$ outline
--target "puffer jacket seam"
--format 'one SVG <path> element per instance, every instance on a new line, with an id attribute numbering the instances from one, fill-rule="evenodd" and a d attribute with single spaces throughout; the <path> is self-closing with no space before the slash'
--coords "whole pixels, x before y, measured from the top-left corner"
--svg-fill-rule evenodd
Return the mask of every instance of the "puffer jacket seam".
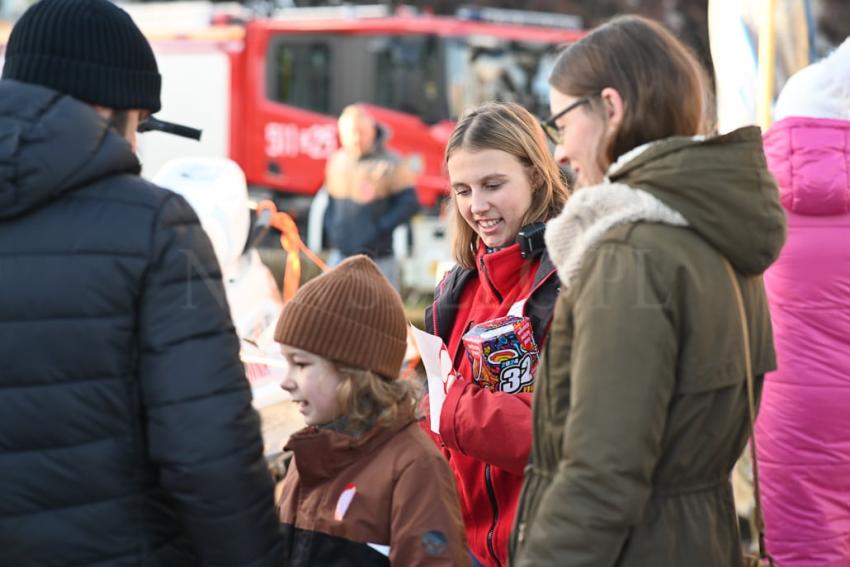
<path id="1" fill-rule="evenodd" d="M 179 285 L 184 285 L 188 282 L 204 282 L 210 279 L 220 279 L 222 275 L 216 263 L 216 268 L 203 272 L 203 275 L 200 274 L 186 278 L 182 278 L 178 280 L 163 280 L 159 282 L 159 286 L 164 288 L 165 287 Z"/>
<path id="2" fill-rule="evenodd" d="M 221 329 L 215 330 L 206 331 L 189 335 L 183 336 L 171 342 L 164 343 L 155 349 L 142 350 L 146 354 L 160 354 L 162 351 L 167 350 L 178 344 L 194 341 L 200 341 L 219 337 L 223 334 Z"/>
<path id="3" fill-rule="evenodd" d="M 126 319 L 126 315 L 117 314 L 115 315 L 84 315 L 72 315 L 61 317 L 49 317 L 33 319 L 0 320 L 0 325 L 5 323 L 14 324 L 19 324 L 38 323 L 64 321 L 85 321 L 106 320 L 110 321 Z"/>
<path id="4" fill-rule="evenodd" d="M 64 258 L 75 256 L 100 256 L 119 257 L 146 258 L 144 254 L 126 252 L 94 250 L 89 251 L 81 250 L 72 252 L 63 251 L 47 252 L 20 252 L 11 251 L 7 253 L 0 253 L 0 257 L 29 258 L 56 256 Z"/>
<path id="5" fill-rule="evenodd" d="M 83 503 L 60 506 L 55 506 L 48 508 L 43 508 L 36 511 L 14 515 L 7 515 L 1 516 L 3 520 L 36 516 L 47 513 L 53 513 L 59 511 L 66 511 L 76 509 L 102 505 L 111 502 L 134 498 L 138 495 L 134 492 L 129 494 L 116 495 L 92 501 L 90 500 Z"/>
<path id="6" fill-rule="evenodd" d="M 101 193 L 89 194 L 78 191 L 70 194 L 66 198 L 67 202 L 78 201 L 93 201 L 101 203 L 105 202 L 148 211 L 158 211 L 161 207 L 161 203 L 154 203 L 128 199 L 123 199 L 118 196 L 109 194 Z M 107 177 L 99 180 L 95 180 L 92 184 L 85 187 L 84 190 L 94 191 L 98 184 L 115 181 L 115 177 L 121 177 L 126 176 L 141 185 L 148 184 L 136 175 L 129 172 L 118 172 L 112 177 Z M 159 189 L 164 189 L 157 186 L 153 185 Z"/>
<path id="7" fill-rule="evenodd" d="M 26 383 L 16 384 L 4 383 L 0 388 L 2 391 L 17 389 L 44 388 L 47 387 L 61 387 L 66 388 L 73 387 L 79 384 L 83 384 L 93 382 L 124 381 L 124 377 L 120 376 L 104 376 L 106 377 L 88 378 L 64 377 L 61 381 L 45 383 Z"/>
<path id="8" fill-rule="evenodd" d="M 174 219 L 176 220 L 166 221 L 162 224 L 162 228 L 167 228 L 172 229 L 186 227 L 196 227 L 200 226 L 198 222 L 193 220 L 179 219 Z"/>
<path id="9" fill-rule="evenodd" d="M 245 393 L 245 389 L 241 387 L 239 388 L 232 388 L 215 390 L 203 395 L 170 400 L 166 402 L 152 404 L 148 407 L 159 409 L 189 403 L 197 402 L 208 399 L 236 393 Z"/>
<path id="10" fill-rule="evenodd" d="M 115 560 L 128 557 L 135 557 L 137 554 L 131 548 L 125 553 L 98 557 L 98 559 L 93 562 L 88 561 L 81 563 L 63 563 L 63 567 L 85 567 L 96 566 L 101 567 Z"/>
<path id="11" fill-rule="evenodd" d="M 88 445 L 92 445 L 109 440 L 121 438 L 129 435 L 129 432 L 125 432 L 120 434 L 107 436 L 100 438 L 67 445 L 45 446 L 20 450 L 4 450 L 3 455 L 23 455 L 28 453 L 39 452 L 57 451 L 75 449 Z"/>
<path id="12" fill-rule="evenodd" d="M 200 464 L 207 465 L 217 463 L 231 459 L 235 457 L 249 455 L 255 452 L 259 446 L 257 448 L 251 447 L 245 448 L 239 451 L 230 452 L 225 454 L 219 455 L 214 458 L 209 458 L 200 460 L 188 461 L 162 461 L 163 464 L 176 469 L 186 466 L 195 467 Z"/>

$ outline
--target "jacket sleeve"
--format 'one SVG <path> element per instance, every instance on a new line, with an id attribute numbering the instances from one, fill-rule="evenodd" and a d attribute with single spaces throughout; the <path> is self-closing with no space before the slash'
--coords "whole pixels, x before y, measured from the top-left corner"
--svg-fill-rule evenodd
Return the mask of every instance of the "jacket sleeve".
<path id="1" fill-rule="evenodd" d="M 174 500 L 204 565 L 279 565 L 281 549 L 274 509 L 272 481 L 264 459 L 258 416 L 251 406 L 251 392 L 238 356 L 239 345 L 230 318 L 218 265 L 209 241 L 190 206 L 182 197 L 172 195 L 163 202 L 152 230 L 152 259 L 140 297 L 139 340 L 139 384 L 149 456 L 158 468 L 161 486 Z"/>
<path id="2" fill-rule="evenodd" d="M 389 197 L 389 206 L 387 210 L 377 221 L 377 228 L 379 233 L 387 233 L 391 232 L 398 226 L 408 221 L 420 208 L 419 202 L 416 194 L 414 188 L 410 186 Z"/>
<path id="3" fill-rule="evenodd" d="M 615 565 L 631 530 L 644 515 L 651 493 L 651 482 L 660 453 L 667 412 L 674 387 L 677 343 L 674 325 L 665 306 L 670 299 L 653 272 L 648 254 L 619 243 L 600 246 L 581 275 L 574 306 L 574 335 L 570 368 L 571 377 L 570 404 L 559 467 L 544 495 L 517 562 L 521 567 L 557 565 L 605 567 Z"/>
<path id="4" fill-rule="evenodd" d="M 532 438 L 532 412 L 531 407 L 532 395 L 527 393 L 511 394 L 496 392 L 478 386 L 467 380 L 457 380 L 449 390 L 443 405 L 440 420 L 440 435 L 445 446 L 518 475 L 522 474 L 531 450 Z"/>
<path id="5" fill-rule="evenodd" d="M 430 453 L 414 460 L 401 471 L 394 484 L 391 517 L 390 563 L 394 566 L 466 567 L 470 565 L 462 517 L 453 475 L 447 464 L 438 453 Z"/>

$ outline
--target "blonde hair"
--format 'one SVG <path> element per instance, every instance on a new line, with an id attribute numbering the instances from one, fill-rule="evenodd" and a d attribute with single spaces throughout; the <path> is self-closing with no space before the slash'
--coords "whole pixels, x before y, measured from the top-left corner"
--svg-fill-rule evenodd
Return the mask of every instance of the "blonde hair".
<path id="1" fill-rule="evenodd" d="M 417 418 L 417 409 L 422 393 L 422 386 L 413 380 L 404 379 L 388 380 L 372 371 L 338 364 L 337 369 L 342 379 L 337 387 L 337 399 L 340 415 L 346 417 L 350 431 L 363 432 L 374 426 L 385 426 L 399 418 L 408 417 L 412 419 Z"/>
<path id="2" fill-rule="evenodd" d="M 444 161 L 446 165 L 454 152 L 460 149 L 478 151 L 491 149 L 500 150 L 513 156 L 525 167 L 532 190 L 532 202 L 523 219 L 522 225 L 550 220 L 561 211 L 568 196 L 568 189 L 559 167 L 550 153 L 543 130 L 534 116 L 524 108 L 514 103 L 487 103 L 465 113 L 453 131 L 446 148 Z M 478 236 L 458 212 L 455 193 L 451 192 L 452 211 L 450 223 L 453 229 L 452 250 L 455 261 L 466 269 L 474 268 Z"/>

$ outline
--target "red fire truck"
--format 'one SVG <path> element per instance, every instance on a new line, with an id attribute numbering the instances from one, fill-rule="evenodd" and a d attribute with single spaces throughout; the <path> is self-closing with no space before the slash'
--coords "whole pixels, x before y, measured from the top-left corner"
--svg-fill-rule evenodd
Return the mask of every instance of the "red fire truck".
<path id="1" fill-rule="evenodd" d="M 140 152 L 148 168 L 157 168 L 163 160 L 186 153 L 225 155 L 235 160 L 245 171 L 251 189 L 289 198 L 289 208 L 298 209 L 299 197 L 312 197 L 323 184 L 325 159 L 337 148 L 336 118 L 343 107 L 354 102 L 365 103 L 386 131 L 388 147 L 405 156 L 420 174 L 417 189 L 422 204 L 432 206 L 447 189 L 442 167 L 442 152 L 455 120 L 465 108 L 490 100 L 513 100 L 536 112 L 545 114 L 548 73 L 559 46 L 581 37 L 574 18 L 549 14 L 537 16 L 549 26 L 479 21 L 480 13 L 468 14 L 466 18 L 411 14 L 380 15 L 381 7 L 345 7 L 328 10 L 295 9 L 235 26 L 222 25 L 189 33 L 149 32 L 164 76 L 163 118 L 205 129 L 202 146 L 164 136 L 146 135 Z M 490 10 L 504 19 L 522 17 L 527 21 L 532 15 L 520 12 Z M 157 7 L 157 22 L 169 18 Z M 143 28 L 152 29 L 133 11 Z"/>

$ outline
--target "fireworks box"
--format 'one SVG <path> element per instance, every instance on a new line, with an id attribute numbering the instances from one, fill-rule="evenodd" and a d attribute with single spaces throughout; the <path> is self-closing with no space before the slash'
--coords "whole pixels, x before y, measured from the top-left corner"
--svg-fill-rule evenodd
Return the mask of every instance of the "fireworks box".
<path id="1" fill-rule="evenodd" d="M 506 316 L 477 325 L 465 334 L 462 339 L 470 361 L 473 379 L 478 384 L 491 390 L 509 393 L 533 392 L 533 381 L 538 359 L 538 350 L 534 340 L 531 326 L 528 317 Z"/>

